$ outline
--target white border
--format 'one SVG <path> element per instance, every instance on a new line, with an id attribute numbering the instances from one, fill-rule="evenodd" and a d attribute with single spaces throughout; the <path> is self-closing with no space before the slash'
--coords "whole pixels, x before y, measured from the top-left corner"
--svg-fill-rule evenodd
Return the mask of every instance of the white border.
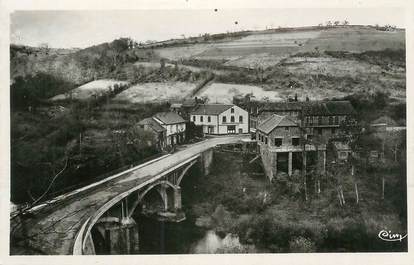
<path id="1" fill-rule="evenodd" d="M 414 20 L 414 2 L 409 0 L 347 0 L 304 0 L 300 1 L 270 0 L 140 0 L 120 0 L 114 1 L 98 0 L 0 0 L 0 74 L 1 86 L 0 109 L 0 142 L 2 163 L 0 163 L 0 191 L 1 197 L 0 212 L 1 220 L 0 233 L 2 237 L 0 241 L 0 264 L 124 264 L 230 264 L 307 264 L 311 265 L 330 264 L 340 265 L 359 264 L 402 264 L 414 264 L 413 245 L 414 232 L 412 225 L 414 207 L 413 200 L 413 169 L 411 163 L 407 162 L 408 194 L 408 212 L 409 236 L 409 253 L 386 253 L 330 254 L 262 254 L 232 255 L 228 254 L 212 255 L 162 255 L 149 256 L 145 255 L 135 256 L 86 256 L 82 257 L 60 256 L 9 256 L 9 201 L 10 151 L 9 130 L 10 126 L 9 103 L 9 15 L 13 10 L 32 9 L 36 10 L 47 9 L 57 10 L 68 9 L 193 9 L 216 8 L 339 8 L 386 7 L 405 7 L 406 12 L 407 84 L 407 125 L 408 129 L 407 138 L 408 161 L 413 161 L 414 144 L 411 130 L 413 126 L 414 108 L 412 102 L 413 90 L 413 54 L 414 42 L 413 38 Z"/>

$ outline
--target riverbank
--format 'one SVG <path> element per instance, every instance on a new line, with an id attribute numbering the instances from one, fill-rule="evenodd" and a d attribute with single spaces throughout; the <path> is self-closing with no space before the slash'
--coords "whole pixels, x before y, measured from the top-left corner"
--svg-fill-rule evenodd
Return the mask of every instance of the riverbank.
<path id="1" fill-rule="evenodd" d="M 301 195 L 300 185 L 292 180 L 279 181 L 271 184 L 263 177 L 257 177 L 257 172 L 261 170 L 259 164 L 246 168 L 246 160 L 239 154 L 215 152 L 213 167 L 210 175 L 203 178 L 198 178 L 192 183 L 194 190 L 182 198 L 187 201 L 185 205 L 187 215 L 196 220 L 195 225 L 211 231 L 223 238 L 230 235 L 240 241 L 240 245 L 235 248 L 216 249 L 217 253 L 256 252 L 258 248 L 262 252 L 282 253 L 287 252 L 346 252 L 407 251 L 407 241 L 397 242 L 386 242 L 378 238 L 378 234 L 382 229 L 387 229 L 397 233 L 406 233 L 406 224 L 402 223 L 398 211 L 393 204 L 394 198 L 387 200 L 379 200 L 380 196 L 378 186 L 379 174 L 368 174 L 360 179 L 360 192 L 362 197 L 358 204 L 353 204 L 351 190 L 345 190 L 345 194 L 348 204 L 340 206 L 337 199 L 333 180 L 327 179 L 324 183 L 321 193 L 310 196 L 309 200 L 305 202 Z M 388 186 L 390 197 L 399 195 L 392 194 L 398 189 L 399 181 Z M 399 172 L 386 172 L 397 179 L 401 177 Z"/>

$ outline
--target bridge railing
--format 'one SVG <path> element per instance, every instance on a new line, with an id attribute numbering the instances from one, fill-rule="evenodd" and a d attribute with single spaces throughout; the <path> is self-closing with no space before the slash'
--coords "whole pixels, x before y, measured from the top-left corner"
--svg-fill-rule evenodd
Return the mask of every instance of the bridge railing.
<path id="1" fill-rule="evenodd" d="M 165 155 L 164 153 L 160 153 L 146 158 L 135 163 L 130 164 L 110 171 L 100 175 L 91 178 L 86 181 L 69 186 L 62 189 L 56 190 L 48 194 L 41 202 L 52 199 L 53 198 L 58 196 L 75 190 L 86 186 L 114 175 L 122 172 L 130 168 L 135 167 Z"/>

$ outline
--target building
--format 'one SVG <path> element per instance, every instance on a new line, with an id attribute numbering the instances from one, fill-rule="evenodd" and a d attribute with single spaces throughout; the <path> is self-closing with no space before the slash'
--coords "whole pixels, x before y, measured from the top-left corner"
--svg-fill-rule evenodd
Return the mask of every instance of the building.
<path id="1" fill-rule="evenodd" d="M 301 120 L 302 127 L 306 128 L 307 139 L 317 138 L 320 142 L 327 143 L 330 139 L 341 136 L 344 132 L 342 131 L 341 124 L 347 120 L 350 121 L 354 121 L 353 116 L 355 112 L 350 102 L 348 101 L 324 101 L 320 102 L 308 102 L 304 105 L 302 110 L 303 120 Z"/>
<path id="2" fill-rule="evenodd" d="M 138 123 L 138 126 L 147 131 L 148 131 L 152 132 L 156 141 L 156 147 L 160 150 L 164 150 L 166 146 L 167 139 L 166 138 L 166 132 L 167 130 L 163 127 L 155 120 L 151 117 L 150 118 L 146 118 Z"/>
<path id="3" fill-rule="evenodd" d="M 261 104 L 256 102 L 250 102 L 248 106 L 246 106 L 250 112 L 250 130 L 254 132 L 259 124 L 273 114 L 282 115 L 282 116 L 286 115 L 298 123 L 301 127 L 306 128 L 307 137 L 312 138 L 318 138 L 326 144 L 330 138 L 339 136 L 342 134 L 341 127 L 341 123 L 347 120 L 351 121 L 355 112 L 350 102 L 348 101 L 333 101 L 299 102 L 295 101 L 293 102 L 275 102 L 271 103 L 265 102 Z"/>
<path id="4" fill-rule="evenodd" d="M 215 134 L 219 135 L 226 134 L 236 134 L 249 133 L 249 114 L 243 109 L 235 105 L 231 104 L 199 104 L 194 110 L 190 112 L 191 121 L 195 123 L 196 126 L 202 126 L 204 134 Z"/>
<path id="5" fill-rule="evenodd" d="M 406 126 L 400 126 L 395 120 L 388 116 L 384 115 L 383 115 L 370 123 L 370 126 L 373 131 L 377 133 L 394 132 L 402 131 L 406 130 Z"/>
<path id="6" fill-rule="evenodd" d="M 160 125 L 166 130 L 166 146 L 172 146 L 184 142 L 185 138 L 186 122 L 181 116 L 174 112 L 162 112 L 155 114 L 152 118 Z"/>
<path id="7" fill-rule="evenodd" d="M 196 97 L 193 99 L 187 99 L 181 102 L 173 103 L 171 104 L 170 109 L 171 111 L 176 113 L 180 115 L 181 117 L 187 121 L 191 120 L 190 119 L 189 113 L 197 107 L 197 105 L 202 104 L 205 102 L 201 99 Z"/>
<path id="8" fill-rule="evenodd" d="M 259 124 L 256 129 L 256 137 L 265 171 L 270 180 L 276 177 L 281 172 L 287 173 L 288 177 L 292 175 L 293 171 L 298 170 L 302 170 L 303 164 L 309 169 L 312 167 L 319 167 L 322 173 L 325 171 L 326 157 L 326 145 L 322 144 L 312 144 L 305 140 L 306 136 L 299 125 L 299 123 L 289 116 L 285 116 L 273 114 Z"/>
<path id="9" fill-rule="evenodd" d="M 329 144 L 331 144 L 331 148 L 333 155 L 333 159 L 337 162 L 347 162 L 350 157 L 352 153 L 352 151 L 349 145 L 346 143 L 339 141 L 333 141 Z"/>

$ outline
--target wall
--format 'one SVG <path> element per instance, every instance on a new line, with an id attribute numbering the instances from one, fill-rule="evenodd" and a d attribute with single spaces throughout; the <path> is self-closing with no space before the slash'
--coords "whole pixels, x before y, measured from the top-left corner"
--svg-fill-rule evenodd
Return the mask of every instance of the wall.
<path id="1" fill-rule="evenodd" d="M 218 116 L 212 115 L 191 115 L 191 121 L 193 121 L 194 122 L 196 126 L 198 126 L 202 125 L 203 127 L 203 133 L 208 133 L 208 126 L 214 126 L 213 130 L 213 134 L 217 134 Z M 200 117 L 203 117 L 203 122 L 200 121 Z M 208 117 L 210 117 L 210 122 L 208 122 Z M 196 117 L 196 120 L 194 121 L 193 117 Z"/>
<path id="2" fill-rule="evenodd" d="M 260 145 L 261 144 L 265 144 L 265 140 L 261 141 L 259 139 L 259 135 L 261 135 L 268 138 L 268 141 L 267 146 L 277 148 L 279 148 L 275 146 L 275 138 L 279 138 L 282 137 L 282 145 L 279 149 L 287 148 L 291 149 L 297 147 L 293 147 L 291 138 L 296 137 L 300 138 L 300 131 L 299 127 L 290 126 L 288 131 L 284 128 L 286 127 L 277 127 L 268 135 L 263 134 L 262 132 L 258 131 L 257 132 L 256 138 Z"/>
<path id="3" fill-rule="evenodd" d="M 184 132 L 186 128 L 186 124 L 184 123 L 180 123 L 176 124 L 162 125 L 167 131 L 167 137 L 173 134 Z"/>
<path id="4" fill-rule="evenodd" d="M 237 106 L 233 106 L 234 112 L 235 113 L 231 113 L 231 108 L 225 111 L 219 115 L 219 126 L 220 134 L 227 134 L 227 125 L 235 125 L 236 131 L 236 133 L 239 133 L 239 129 L 242 129 L 242 133 L 248 133 L 249 131 L 249 116 L 248 112 L 244 110 Z M 242 123 L 239 123 L 239 116 L 243 116 L 243 120 Z M 223 123 L 223 119 L 224 115 L 226 118 L 226 123 Z M 234 122 L 231 122 L 231 116 L 234 116 Z"/>

